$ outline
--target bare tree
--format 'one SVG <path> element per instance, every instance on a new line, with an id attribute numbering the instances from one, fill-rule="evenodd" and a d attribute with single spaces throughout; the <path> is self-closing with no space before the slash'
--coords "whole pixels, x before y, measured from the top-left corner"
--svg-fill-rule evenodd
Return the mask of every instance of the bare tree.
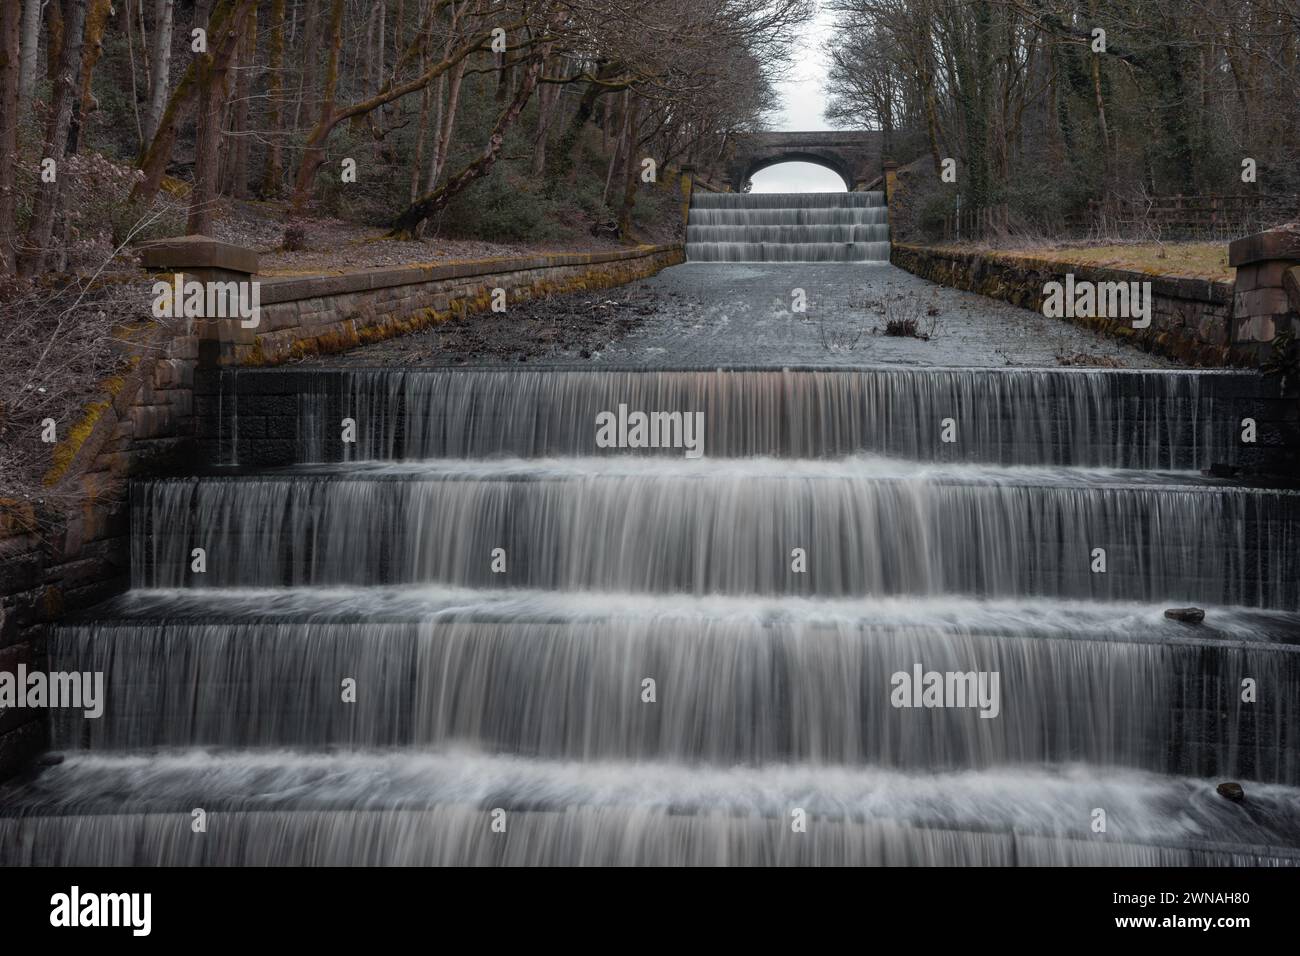
<path id="1" fill-rule="evenodd" d="M 140 159 L 140 169 L 144 174 L 133 190 L 131 199 L 136 200 L 152 199 L 157 194 L 174 146 L 179 126 L 189 114 L 199 96 L 201 79 L 212 64 L 228 64 L 234 56 L 242 35 L 240 27 L 257 0 L 218 0 L 207 22 L 207 53 L 193 58 L 169 98 L 156 132 Z"/>
<path id="2" fill-rule="evenodd" d="M 274 198 L 281 194 L 283 186 L 283 165 L 282 152 L 284 104 L 284 63 L 286 7 L 285 0 L 271 0 L 271 28 L 268 42 L 267 131 L 268 142 L 265 167 L 259 193 L 264 198 Z"/>
<path id="3" fill-rule="evenodd" d="M 442 208 L 456 195 L 472 182 L 488 173 L 498 158 L 506 132 L 514 123 L 536 87 L 541 71 L 541 57 L 533 55 L 525 69 L 518 89 L 513 99 L 498 116 L 484 147 L 474 160 L 439 187 L 421 196 L 395 219 L 390 235 L 395 238 L 412 238 L 422 223 Z"/>
<path id="4" fill-rule="evenodd" d="M 150 143 L 157 134 L 168 96 L 173 28 L 174 0 L 154 0 L 154 31 L 151 64 L 149 103 L 143 127 L 144 143 Z"/>
<path id="5" fill-rule="evenodd" d="M 57 165 L 67 151 L 70 125 L 79 87 L 82 40 L 87 11 L 87 0 L 64 0 L 61 19 L 62 34 L 57 75 L 43 146 L 43 159 L 54 161 L 55 178 L 52 182 L 42 182 L 36 193 L 28 228 L 19 259 L 19 274 L 26 276 L 34 275 L 43 269 L 53 231 L 59 196 Z"/>
<path id="6" fill-rule="evenodd" d="M 16 181 L 18 157 L 17 123 L 20 92 L 20 19 L 17 4 L 7 3 L 0 10 L 0 275 L 14 273 L 16 266 L 15 246 L 16 216 Z"/>
<path id="7" fill-rule="evenodd" d="M 80 70 L 78 85 L 79 93 L 69 132 L 68 153 L 78 152 L 81 130 L 88 115 L 98 108 L 98 103 L 93 94 L 92 81 L 94 70 L 103 52 L 103 39 L 111 9 L 111 0 L 89 0 L 83 37 Z"/>
<path id="8" fill-rule="evenodd" d="M 25 115 L 30 108 L 36 82 L 42 7 L 47 0 L 24 0 L 23 4 L 18 114 Z"/>
<path id="9" fill-rule="evenodd" d="M 251 140 L 249 121 L 250 104 L 257 46 L 257 10 L 255 6 L 250 13 L 243 31 L 243 39 L 233 64 L 235 76 L 233 97 L 228 109 L 229 119 L 227 134 L 223 139 L 222 193 L 239 198 L 247 198 L 249 145 Z"/>
<path id="10" fill-rule="evenodd" d="M 198 74 L 197 82 L 198 118 L 196 134 L 194 177 L 187 223 L 187 234 L 211 234 L 220 170 L 221 123 L 229 91 L 229 72 L 243 38 L 247 23 L 256 8 L 256 0 L 223 0 L 213 12 L 209 30 L 208 53 L 197 56 Z M 230 7 L 228 18 L 219 19 L 224 7 Z"/>

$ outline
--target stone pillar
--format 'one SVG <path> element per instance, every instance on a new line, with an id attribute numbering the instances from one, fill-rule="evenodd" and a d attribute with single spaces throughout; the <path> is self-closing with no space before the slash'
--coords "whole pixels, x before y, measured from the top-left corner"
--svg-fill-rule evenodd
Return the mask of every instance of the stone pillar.
<path id="1" fill-rule="evenodd" d="M 681 209 L 682 221 L 684 228 L 688 222 L 691 199 L 693 190 L 696 167 L 692 164 L 681 164 L 679 181 L 681 196 Z"/>
<path id="2" fill-rule="evenodd" d="M 886 196 L 886 206 L 891 205 L 894 199 L 897 181 L 897 175 L 898 163 L 892 160 L 885 160 L 883 164 L 885 192 Z"/>
<path id="3" fill-rule="evenodd" d="M 1268 358 L 1277 337 L 1288 330 L 1300 337 L 1300 224 L 1291 224 L 1233 241 L 1229 247 L 1229 264 L 1236 268 L 1232 318 L 1230 326 L 1230 343 L 1236 350 L 1251 353 L 1259 365 Z"/>
<path id="4" fill-rule="evenodd" d="M 146 269 L 160 274 L 159 278 L 175 282 L 175 276 L 180 275 L 182 283 L 195 279 L 207 287 L 209 283 L 247 282 L 258 272 L 259 260 L 256 251 L 199 235 L 156 241 L 143 247 L 142 263 Z M 194 319 L 193 331 L 198 337 L 198 363 L 200 369 L 212 369 L 230 362 L 237 345 L 253 346 L 258 327 L 246 327 L 239 317 L 205 316 Z"/>

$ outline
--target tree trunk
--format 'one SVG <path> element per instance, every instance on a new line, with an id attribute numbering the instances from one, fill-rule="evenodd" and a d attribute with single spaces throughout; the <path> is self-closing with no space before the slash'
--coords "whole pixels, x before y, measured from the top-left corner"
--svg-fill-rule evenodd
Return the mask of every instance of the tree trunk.
<path id="1" fill-rule="evenodd" d="M 413 202 L 420 193 L 420 185 L 426 149 L 428 145 L 433 101 L 433 91 L 427 86 L 422 90 L 420 106 L 417 118 L 417 132 L 415 148 L 411 166 L 408 196 L 408 203 Z M 437 85 L 438 107 L 437 119 L 433 121 L 440 126 L 442 89 L 445 84 L 445 76 L 439 76 Z M 396 48 L 401 50 L 401 28 L 402 4 L 399 0 L 397 20 Z M 428 47 L 422 47 L 420 54 L 420 69 L 422 73 L 428 68 Z M 425 3 L 421 2 L 418 17 L 423 30 Z"/>
<path id="2" fill-rule="evenodd" d="M 276 198 L 282 193 L 283 171 L 282 147 L 284 104 L 284 82 L 283 78 L 284 54 L 285 0 L 271 0 L 271 29 L 268 41 L 268 142 L 266 162 L 259 192 L 263 198 Z"/>
<path id="3" fill-rule="evenodd" d="M 130 74 L 131 91 L 130 101 L 137 134 L 137 150 L 143 147 L 144 139 L 142 123 L 139 110 L 139 101 L 135 52 L 135 47 L 131 0 L 125 0 L 124 18 Z"/>
<path id="4" fill-rule="evenodd" d="M 375 63 L 375 79 L 373 87 L 374 92 L 378 93 L 383 87 L 386 79 L 386 12 L 387 0 L 376 0 L 378 15 L 377 29 L 376 33 L 377 51 Z"/>
<path id="5" fill-rule="evenodd" d="M 602 204 L 609 205 L 609 193 L 612 186 L 615 171 L 620 165 L 619 161 L 625 157 L 624 151 L 628 148 L 630 133 L 629 125 L 631 117 L 629 106 L 631 91 L 624 91 L 622 111 L 622 125 L 609 161 L 605 183 L 602 195 Z"/>
<path id="6" fill-rule="evenodd" d="M 619 221 L 619 237 L 628 241 L 631 236 L 631 223 L 636 194 L 639 167 L 637 152 L 641 101 L 639 97 L 633 96 L 629 108 L 630 117 L 627 122 L 628 130 L 623 202 L 622 200 Z"/>
<path id="7" fill-rule="evenodd" d="M 43 157 L 61 162 L 67 150 L 69 130 L 77 95 L 83 33 L 87 10 L 87 0 L 66 0 L 64 14 L 60 19 L 62 34 L 56 79 L 43 147 Z M 61 178 L 52 183 L 41 183 L 37 189 L 22 256 L 19 261 L 19 272 L 25 276 L 30 276 L 42 271 L 53 229 Z"/>
<path id="8" fill-rule="evenodd" d="M 16 271 L 16 185 L 18 108 L 21 84 L 21 33 L 25 24 L 20 21 L 20 12 L 16 3 L 6 3 L 0 9 L 0 275 L 8 275 Z"/>
<path id="9" fill-rule="evenodd" d="M 454 70 L 451 78 L 445 107 L 440 107 L 440 113 L 426 186 L 426 191 L 432 191 L 435 187 L 449 155 L 460 98 L 465 67 L 465 61 L 461 61 Z"/>
<path id="10" fill-rule="evenodd" d="M 144 143 L 150 143 L 156 135 L 166 106 L 169 85 L 174 11 L 174 0 L 155 0 L 154 9 L 155 26 L 152 49 L 151 84 L 148 109 L 144 125 Z"/>
<path id="11" fill-rule="evenodd" d="M 17 115 L 26 115 L 31 106 L 34 93 L 37 71 L 42 4 L 44 0 L 24 0 L 21 30 L 20 52 L 19 95 Z"/>
<path id="12" fill-rule="evenodd" d="M 248 120 L 252 77 L 256 56 L 257 32 L 257 10 L 255 6 L 249 15 L 243 31 L 243 39 L 234 65 L 235 71 L 234 97 L 230 127 L 234 142 L 226 144 L 222 192 L 240 199 L 248 198 L 248 164 L 250 133 Z"/>
<path id="13" fill-rule="evenodd" d="M 198 56 L 194 62 L 198 65 L 197 89 L 198 115 L 196 134 L 194 177 L 187 222 L 187 234 L 211 235 L 220 175 L 220 150 L 222 138 L 222 116 L 227 104 L 230 67 L 237 57 L 248 18 L 256 11 L 257 0 L 238 0 L 229 11 L 228 19 L 220 19 L 229 0 L 222 0 L 222 4 L 213 11 L 208 33 L 208 53 Z"/>
<path id="14" fill-rule="evenodd" d="M 405 48 L 403 43 L 404 37 L 404 19 L 405 13 L 404 0 L 397 0 L 395 11 L 393 35 L 393 48 L 395 60 L 399 62 L 402 52 Z M 400 119 L 403 112 L 400 100 L 393 104 L 395 117 Z M 417 18 L 422 21 L 424 17 Z"/>
<path id="15" fill-rule="evenodd" d="M 366 22 L 366 33 L 363 56 L 359 59 L 364 60 L 365 78 L 364 90 L 367 95 L 371 95 L 375 90 L 375 78 L 377 73 L 376 62 L 376 22 L 378 18 L 379 4 L 372 2 L 369 16 Z"/>
<path id="16" fill-rule="evenodd" d="M 624 88 L 626 86 L 614 86 L 592 81 L 585 90 L 576 110 L 557 146 L 555 162 L 552 167 L 552 173 L 547 191 L 554 192 L 562 181 L 566 179 L 572 170 L 578 142 L 584 128 L 591 117 L 598 99 L 602 94 Z M 597 69 L 596 78 L 603 79 L 612 72 L 609 67 L 603 66 Z"/>
<path id="17" fill-rule="evenodd" d="M 427 86 L 422 93 L 418 124 L 416 144 L 412 163 L 408 197 L 408 203 L 413 202 L 419 195 L 420 178 L 423 170 L 424 155 L 429 136 L 430 116 L 432 101 L 431 90 Z M 440 78 L 440 82 L 445 78 Z"/>
<path id="18" fill-rule="evenodd" d="M 49 0 L 47 10 L 47 56 L 46 69 L 47 78 L 52 84 L 57 80 L 61 58 L 63 36 L 64 30 L 64 16 L 60 0 Z"/>
<path id="19" fill-rule="evenodd" d="M 474 181 L 490 172 L 499 155 L 506 133 L 515 122 L 536 87 L 540 75 L 541 57 L 535 57 L 524 74 L 513 100 L 498 116 L 486 145 L 478 157 L 440 187 L 426 194 L 413 203 L 394 221 L 390 238 L 411 238 L 420 224 L 445 206 L 456 195 Z"/>
<path id="20" fill-rule="evenodd" d="M 208 67 L 201 70 L 198 86 L 198 119 L 196 131 L 194 176 L 186 229 L 187 235 L 210 235 L 214 217 L 214 206 L 217 197 L 221 138 L 221 118 L 225 101 L 225 86 L 227 71 Z"/>
<path id="21" fill-rule="evenodd" d="M 67 153 L 76 153 L 79 148 L 80 133 L 87 116 L 99 107 L 92 91 L 93 72 L 103 52 L 103 37 L 111 7 L 111 0 L 91 0 L 86 18 L 79 86 L 79 99 L 70 127 Z"/>
<path id="22" fill-rule="evenodd" d="M 236 48 L 240 38 L 239 26 L 255 4 L 257 0 L 219 0 L 208 22 L 208 54 L 193 58 L 168 101 L 154 137 L 139 163 L 144 176 L 133 189 L 131 196 L 133 200 L 148 200 L 155 196 L 160 187 L 175 141 L 179 124 L 185 119 L 199 94 L 200 65 L 218 58 L 228 63 Z"/>
<path id="23" fill-rule="evenodd" d="M 551 125 L 561 99 L 560 93 L 561 87 L 555 84 L 547 84 L 540 93 L 538 124 L 538 131 L 535 139 L 532 172 L 533 176 L 540 179 L 545 175 L 547 141 Z"/>
<path id="24" fill-rule="evenodd" d="M 1097 113 L 1098 131 L 1102 146 L 1104 178 L 1104 194 L 1109 194 L 1112 189 L 1112 172 L 1111 143 L 1103 94 L 1100 53 L 1090 52 L 1090 69 L 1092 85 Z M 1097 10 L 1096 0 L 1090 0 L 1089 6 L 1091 14 L 1095 22 Z"/>
<path id="25" fill-rule="evenodd" d="M 294 112 L 292 128 L 298 129 L 305 99 L 310 96 L 314 96 L 318 58 L 319 34 L 319 0 L 306 0 L 304 15 L 305 19 L 301 55 L 303 65 L 298 97 Z"/>
<path id="26" fill-rule="evenodd" d="M 332 0 L 329 28 L 330 44 L 326 74 L 317 128 L 327 128 L 331 122 L 338 79 L 338 68 L 342 42 L 342 23 L 344 8 L 344 0 Z M 309 145 L 303 158 L 295 184 L 293 207 L 295 211 L 301 211 L 317 171 L 324 161 L 324 137 Z"/>

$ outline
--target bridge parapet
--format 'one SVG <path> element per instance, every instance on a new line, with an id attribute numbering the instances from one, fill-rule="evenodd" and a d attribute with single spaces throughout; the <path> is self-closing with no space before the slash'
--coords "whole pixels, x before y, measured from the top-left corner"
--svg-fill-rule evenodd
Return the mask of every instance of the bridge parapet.
<path id="1" fill-rule="evenodd" d="M 754 174 L 767 167 L 789 161 L 810 162 L 832 170 L 843 179 L 848 190 L 860 189 L 881 176 L 883 134 L 878 131 L 809 131 L 805 132 L 768 132 L 737 135 L 733 140 L 732 157 L 726 168 L 726 175 L 735 190 L 742 190 L 745 184 Z"/>

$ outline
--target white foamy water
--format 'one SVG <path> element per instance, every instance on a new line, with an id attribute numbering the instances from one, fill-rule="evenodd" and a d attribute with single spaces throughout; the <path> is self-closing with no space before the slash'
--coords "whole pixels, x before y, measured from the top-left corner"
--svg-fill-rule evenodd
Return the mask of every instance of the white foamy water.
<path id="1" fill-rule="evenodd" d="M 280 863 L 511 863 L 569 862 L 575 864 L 829 862 L 937 864 L 1261 862 L 1273 852 L 1257 840 L 1292 841 L 1300 805 L 1293 789 L 1261 785 L 1250 788 L 1256 817 L 1249 823 L 1206 782 L 1084 767 L 1012 768 L 998 772 L 912 775 L 878 769 L 799 768 L 725 769 L 659 764 L 635 766 L 494 758 L 473 754 L 365 753 L 323 756 L 265 750 L 259 753 L 167 753 L 145 757 L 72 756 L 44 775 L 39 817 L 0 820 L 0 862 L 23 862 L 21 833 L 40 841 L 65 863 L 132 859 L 190 863 L 209 859 Z M 210 830 L 203 841 L 168 836 L 199 799 L 209 811 Z M 1091 809 L 1106 806 L 1110 822 L 1105 837 L 1090 833 Z M 507 839 L 490 831 L 491 810 L 505 810 Z M 795 808 L 807 814 L 808 833 L 792 834 L 789 821 Z M 107 803 L 120 812 L 111 818 L 88 816 Z M 1294 862 L 1282 851 L 1273 861 Z"/>
<path id="2" fill-rule="evenodd" d="M 1198 468 L 1232 458 L 1238 413 L 1254 401 L 1242 375 L 942 370 L 914 372 L 298 372 L 297 412 L 267 377 L 222 410 L 231 431 L 261 432 L 283 456 L 296 421 L 300 463 L 290 468 L 133 483 L 132 591 L 50 635 L 51 668 L 105 673 L 104 716 L 52 715 L 51 732 L 65 759 L 0 792 L 0 863 L 109 865 L 754 864 L 914 865 L 1295 864 L 1300 811 L 1300 495 L 1199 477 Z M 704 458 L 595 448 L 595 414 L 618 407 L 704 416 Z M 824 211 L 878 217 L 869 195 L 841 205 L 724 196 L 696 228 L 735 230 L 734 214 L 777 219 L 796 209 L 802 238 L 855 223 L 814 221 Z M 971 681 L 979 700 L 898 698 L 894 688 L 929 674 Z M 1199 625 L 1164 618 L 1164 608 L 1194 604 L 1206 612 Z M 1232 804 L 1213 789 L 1223 779 L 1243 781 L 1248 801 Z M 354 418 L 360 442 L 339 446 L 338 422 Z M 209 812 L 209 832 L 192 839 L 192 807 Z M 941 441 L 945 417 L 963 436 L 956 449 Z M 258 408 L 258 386 L 271 386 L 275 409 Z M 1091 831 L 1094 808 L 1107 810 L 1106 834 Z"/>
<path id="3" fill-rule="evenodd" d="M 889 261 L 889 230 L 883 192 L 846 193 L 748 194 L 713 194 L 697 191 L 692 197 L 686 236 L 687 260 L 711 262 L 885 262 Z"/>

